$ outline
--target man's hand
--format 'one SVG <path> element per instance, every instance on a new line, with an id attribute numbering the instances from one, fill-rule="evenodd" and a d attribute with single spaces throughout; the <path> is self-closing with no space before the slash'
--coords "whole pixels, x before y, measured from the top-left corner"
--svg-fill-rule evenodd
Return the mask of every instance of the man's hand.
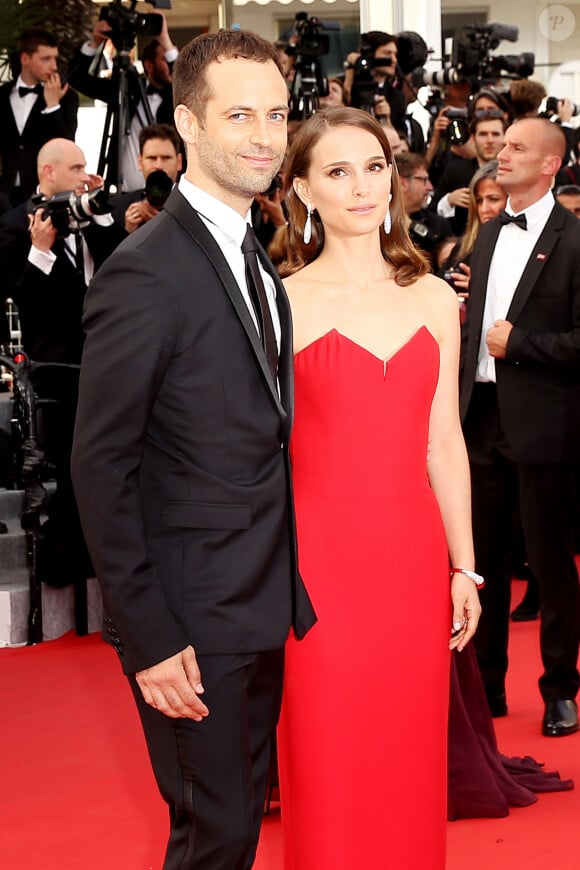
<path id="1" fill-rule="evenodd" d="M 174 46 L 169 35 L 168 27 L 166 18 L 163 12 L 157 11 L 157 13 L 162 17 L 163 21 L 162 28 L 158 38 L 164 52 L 170 51 Z"/>
<path id="2" fill-rule="evenodd" d="M 89 179 L 87 183 L 88 191 L 91 192 L 97 189 L 104 187 L 104 180 L 101 176 L 94 174 L 88 173 L 88 179 Z"/>
<path id="3" fill-rule="evenodd" d="M 282 202 L 284 198 L 282 189 L 277 188 L 271 198 L 262 194 L 256 195 L 255 199 L 259 204 L 265 224 L 270 220 L 276 227 L 285 226 L 287 222 L 285 214 L 282 206 Z"/>
<path id="4" fill-rule="evenodd" d="M 457 290 L 465 291 L 459 294 L 465 301 L 469 295 L 469 287 L 471 276 L 471 269 L 469 265 L 463 262 L 459 262 L 457 269 L 451 272 L 451 277 L 453 280 L 454 286 L 457 292 Z"/>
<path id="5" fill-rule="evenodd" d="M 136 673 L 136 679 L 146 703 L 170 718 L 187 718 L 199 722 L 209 714 L 209 710 L 199 697 L 204 691 L 201 681 L 201 676 L 193 647 L 189 646 L 176 655 L 140 672 Z"/>
<path id="6" fill-rule="evenodd" d="M 93 48 L 98 48 L 101 44 L 106 42 L 110 37 L 112 29 L 108 22 L 98 19 L 93 30 L 92 39 L 89 44 Z"/>
<path id="7" fill-rule="evenodd" d="M 373 109 L 376 118 L 382 118 L 386 119 L 390 121 L 391 115 L 391 108 L 389 103 L 384 96 L 377 95 L 374 102 Z"/>
<path id="8" fill-rule="evenodd" d="M 146 200 L 142 200 L 132 204 L 126 209 L 124 222 L 127 233 L 132 233 L 140 226 L 160 213 Z"/>
<path id="9" fill-rule="evenodd" d="M 506 351 L 510 333 L 513 328 L 513 324 L 505 320 L 497 320 L 487 333 L 486 340 L 489 354 L 493 357 L 503 359 L 506 355 Z"/>
<path id="10" fill-rule="evenodd" d="M 469 187 L 463 187 L 450 192 L 448 195 L 449 204 L 454 207 L 458 207 L 468 208 L 469 206 L 470 191 Z"/>
<path id="11" fill-rule="evenodd" d="M 58 72 L 49 73 L 48 79 L 45 81 L 43 93 L 47 108 L 53 108 L 59 104 L 61 100 L 67 92 L 69 87 L 68 84 L 61 85 L 61 80 Z"/>
<path id="12" fill-rule="evenodd" d="M 46 253 L 50 251 L 56 240 L 57 236 L 57 231 L 54 227 L 50 217 L 43 218 L 43 212 L 42 207 L 28 216 L 29 220 L 29 229 L 32 245 L 37 249 Z"/>

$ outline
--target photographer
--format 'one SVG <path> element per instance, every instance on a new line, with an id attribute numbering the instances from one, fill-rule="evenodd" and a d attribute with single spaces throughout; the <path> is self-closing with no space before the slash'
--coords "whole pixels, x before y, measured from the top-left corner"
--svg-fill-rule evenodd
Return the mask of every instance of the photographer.
<path id="1" fill-rule="evenodd" d="M 1 216 L 0 266 L 6 278 L 7 295 L 13 298 L 19 309 L 24 351 L 35 361 L 80 363 L 83 341 L 81 322 L 83 300 L 87 285 L 95 271 L 123 238 L 125 233 L 115 226 L 110 214 L 95 217 L 85 226 L 60 238 L 49 214 L 45 214 L 46 207 L 28 201 Z M 78 146 L 66 139 L 52 139 L 42 147 L 38 156 L 38 191 L 43 201 L 65 191 L 73 191 L 80 195 L 100 187 L 103 180 L 86 172 L 84 155 Z"/>
<path id="2" fill-rule="evenodd" d="M 154 124 L 141 129 L 139 136 L 139 147 L 138 166 L 145 180 L 144 188 L 115 196 L 110 200 L 115 221 L 130 234 L 140 226 L 159 214 L 173 186 L 177 181 L 182 169 L 181 141 L 174 127 L 166 124 Z"/>
<path id="3" fill-rule="evenodd" d="M 372 31 L 361 35 L 361 43 L 360 52 L 352 52 L 347 56 L 344 86 L 347 102 L 353 107 L 364 108 L 380 120 L 389 121 L 395 129 L 404 129 L 404 118 L 406 110 L 406 102 L 396 75 L 398 54 L 396 37 L 381 31 Z"/>
<path id="4" fill-rule="evenodd" d="M 149 41 L 142 52 L 141 57 L 145 74 L 144 81 L 147 102 L 154 122 L 173 124 L 172 70 L 179 51 L 170 38 L 165 17 L 162 13 L 155 13 L 160 19 L 161 31 L 158 37 Z M 117 97 L 112 79 L 98 77 L 92 70 L 98 53 L 109 39 L 116 36 L 114 28 L 104 17 L 96 23 L 91 39 L 80 46 L 75 53 L 69 74 L 69 81 L 80 92 L 92 98 L 111 104 Z M 139 130 L 150 123 L 142 99 L 141 92 L 130 93 L 131 116 L 129 133 L 125 137 L 120 166 L 123 190 L 128 191 L 142 188 L 144 183 L 143 175 L 138 166 L 139 142 Z"/>
<path id="5" fill-rule="evenodd" d="M 498 109 L 477 112 L 465 133 L 473 145 L 475 156 L 471 158 L 454 155 L 450 159 L 432 198 L 431 208 L 436 209 L 438 214 L 450 221 L 455 235 L 462 236 L 467 224 L 467 212 L 469 204 L 469 185 L 476 170 L 491 160 L 495 159 L 503 146 L 505 129 L 508 124 Z"/>
<path id="6" fill-rule="evenodd" d="M 410 236 L 413 242 L 429 259 L 435 272 L 437 265 L 437 256 L 440 246 L 454 235 L 448 221 L 426 208 L 428 198 L 433 190 L 427 170 L 425 158 L 421 155 L 410 152 L 394 154 L 403 194 L 404 207 L 409 221 L 408 227 Z"/>
<path id="7" fill-rule="evenodd" d="M 103 180 L 86 172 L 84 155 L 77 145 L 66 139 L 52 139 L 43 146 L 38 155 L 38 196 L 4 214 L 0 220 L 0 270 L 7 278 L 6 287 L 19 309 L 23 348 L 33 362 L 71 364 L 63 368 L 40 367 L 35 370 L 34 387 L 37 398 L 51 400 L 42 413 L 42 448 L 55 469 L 57 488 L 48 505 L 48 520 L 43 524 L 37 559 L 40 578 L 51 585 L 60 586 L 84 580 L 94 574 L 84 543 L 70 479 L 70 458 L 78 391 L 78 372 L 84 340 L 81 322 L 84 297 L 93 273 L 111 253 L 125 234 L 114 223 L 110 214 L 97 215 L 80 224 L 70 216 L 66 197 L 52 198 L 70 191 L 72 201 L 79 205 L 75 197 L 98 190 Z M 86 208 L 95 200 L 84 198 Z"/>

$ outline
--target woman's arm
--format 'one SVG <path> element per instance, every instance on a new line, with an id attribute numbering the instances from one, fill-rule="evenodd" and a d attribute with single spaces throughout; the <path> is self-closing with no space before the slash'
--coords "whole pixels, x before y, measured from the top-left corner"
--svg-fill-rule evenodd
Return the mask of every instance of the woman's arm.
<path id="1" fill-rule="evenodd" d="M 459 316 L 456 295 L 444 282 L 431 278 L 429 282 L 430 304 L 434 304 L 433 315 L 440 351 L 440 375 L 431 410 L 427 464 L 428 476 L 442 515 L 452 567 L 474 569 L 474 556 L 472 536 L 470 482 L 468 460 L 459 417 L 458 384 L 458 373 L 460 338 Z M 453 604 L 453 636 L 449 646 L 461 651 L 474 634 L 481 610 L 477 589 L 473 581 L 462 574 L 453 574 L 451 580 L 451 592 Z"/>

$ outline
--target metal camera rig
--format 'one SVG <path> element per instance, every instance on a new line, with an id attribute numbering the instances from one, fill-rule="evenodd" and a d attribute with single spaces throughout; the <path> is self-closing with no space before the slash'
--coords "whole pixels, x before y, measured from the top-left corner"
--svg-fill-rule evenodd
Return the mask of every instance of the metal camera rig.
<path id="1" fill-rule="evenodd" d="M 112 86 L 112 96 L 108 103 L 97 171 L 105 180 L 106 189 L 115 186 L 118 190 L 121 179 L 121 161 L 126 137 L 129 133 L 132 118 L 138 104 L 143 108 L 146 124 L 152 124 L 154 120 L 148 103 L 144 78 L 137 71 L 131 60 L 131 52 L 138 36 L 154 37 L 162 33 L 163 19 L 159 13 L 141 13 L 136 10 L 137 0 L 130 0 L 129 5 L 123 5 L 122 0 L 114 0 L 101 9 L 99 19 L 108 23 L 111 28 L 109 36 L 116 50 L 111 78 Z M 156 8 L 171 9 L 171 0 L 145 0 Z"/>
<path id="2" fill-rule="evenodd" d="M 336 22 L 322 22 L 316 17 L 308 17 L 304 11 L 296 14 L 293 34 L 296 38 L 295 44 L 290 43 L 285 50 L 288 55 L 295 57 L 295 73 L 290 92 L 290 120 L 301 120 L 309 117 L 320 109 L 319 98 L 329 95 L 328 81 L 322 60 L 329 52 L 329 35 L 321 32 L 322 29 L 331 30 L 340 30 L 340 25 Z"/>

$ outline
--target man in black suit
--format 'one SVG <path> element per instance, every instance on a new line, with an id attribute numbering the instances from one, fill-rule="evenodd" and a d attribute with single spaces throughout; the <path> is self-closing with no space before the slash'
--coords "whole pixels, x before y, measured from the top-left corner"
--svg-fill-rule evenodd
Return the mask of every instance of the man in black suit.
<path id="1" fill-rule="evenodd" d="M 288 444 L 293 409 L 291 320 L 283 287 L 262 250 L 252 260 L 249 212 L 254 194 L 269 187 L 285 153 L 288 94 L 274 46 L 247 31 L 223 31 L 198 37 L 182 50 L 174 71 L 176 126 L 187 148 L 188 168 L 160 214 L 126 239 L 97 275 L 87 297 L 84 320 L 86 332 L 73 460 L 73 477 L 86 537 L 104 596 L 106 638 L 117 650 L 134 692 L 160 791 L 169 805 L 171 826 L 164 870 L 247 870 L 252 866 L 259 833 L 272 740 L 280 704 L 284 643 L 291 624 L 300 638 L 316 619 L 296 569 L 294 525 L 289 475 Z M 248 282 L 244 257 L 254 277 Z"/>
<path id="2" fill-rule="evenodd" d="M 143 105 L 141 92 L 130 91 L 130 109 L 132 113 L 129 129 L 125 137 L 121 155 L 120 172 L 123 192 L 143 188 L 144 178 L 138 165 L 139 135 L 141 128 L 151 123 L 147 109 L 155 123 L 173 124 L 173 103 L 172 70 L 179 51 L 170 38 L 165 17 L 162 13 L 156 13 L 164 20 L 160 35 L 146 44 L 141 54 L 144 73 L 143 84 L 146 92 L 147 108 Z M 118 98 L 112 79 L 107 77 L 100 77 L 93 72 L 93 65 L 99 51 L 111 36 L 112 28 L 106 20 L 99 20 L 94 27 L 92 38 L 81 45 L 75 52 L 69 73 L 69 82 L 81 93 L 109 104 Z"/>
<path id="3" fill-rule="evenodd" d="M 56 40 L 49 32 L 39 29 L 30 29 L 23 33 L 18 42 L 20 73 L 16 79 L 0 86 L 0 191 L 9 195 L 13 206 L 22 203 L 33 193 L 37 183 L 37 156 L 40 149 L 48 140 L 59 137 L 74 140 L 77 122 L 78 96 L 67 84 L 62 84 L 57 68 L 58 50 Z"/>
<path id="4" fill-rule="evenodd" d="M 580 594 L 574 552 L 575 469 L 580 449 L 580 225 L 576 217 L 555 201 L 550 188 L 561 162 L 563 134 L 560 128 L 541 118 L 519 120 L 506 131 L 504 146 L 498 155 L 498 181 L 509 195 L 505 213 L 481 227 L 471 261 L 472 276 L 462 356 L 461 410 L 472 475 L 474 537 L 477 568 L 488 580 L 482 596 L 483 613 L 475 642 L 491 712 L 498 717 L 507 713 L 505 689 L 511 580 L 506 562 L 515 506 L 519 508 L 529 567 L 539 584 L 541 611 L 540 645 L 544 670 L 538 684 L 545 706 L 542 731 L 545 736 L 562 736 L 578 731 L 576 696 L 579 684 Z"/>
<path id="5" fill-rule="evenodd" d="M 111 198 L 114 220 L 130 234 L 161 212 L 165 199 L 161 202 L 163 195 L 166 199 L 171 189 L 171 183 L 175 184 L 182 169 L 181 141 L 174 126 L 166 124 L 154 124 L 142 128 L 139 134 L 139 168 L 142 172 L 145 180 L 145 188 L 119 194 Z M 158 173 L 165 173 L 166 178 Z"/>
<path id="6" fill-rule="evenodd" d="M 44 525 L 38 555 L 38 569 L 42 580 L 57 586 L 84 581 L 93 574 L 81 530 L 70 477 L 70 462 L 78 386 L 78 371 L 84 338 L 81 324 L 83 299 L 93 273 L 124 237 L 125 233 L 115 225 L 110 215 L 95 218 L 77 232 L 59 236 L 50 216 L 45 216 L 43 205 L 37 208 L 27 201 L 0 218 L 0 270 L 5 278 L 5 291 L 18 306 L 23 349 L 34 363 L 69 363 L 73 368 L 37 367 L 33 376 L 37 398 L 52 400 L 44 411 L 44 447 L 46 455 L 55 466 L 57 489 L 48 506 L 48 520 Z M 38 155 L 38 192 L 46 201 L 56 194 L 73 190 L 79 195 L 102 185 L 102 179 L 86 172 L 84 155 L 76 144 L 67 139 L 54 139 L 43 145 Z"/>

